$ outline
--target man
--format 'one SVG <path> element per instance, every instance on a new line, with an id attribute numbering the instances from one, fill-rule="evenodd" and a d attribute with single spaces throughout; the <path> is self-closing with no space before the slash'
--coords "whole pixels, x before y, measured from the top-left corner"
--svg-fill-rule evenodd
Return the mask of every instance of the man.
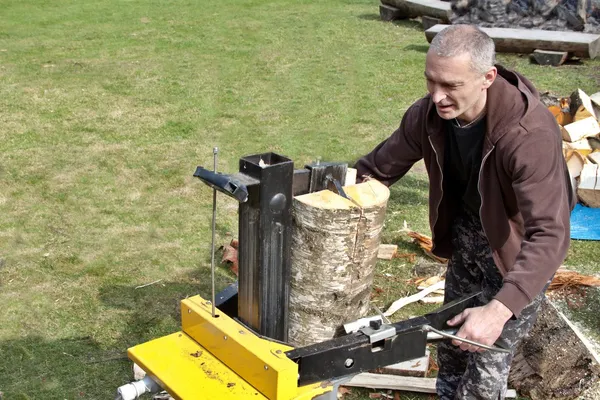
<path id="1" fill-rule="evenodd" d="M 516 73 L 495 65 L 494 42 L 476 26 L 454 25 L 443 30 L 433 40 L 426 57 L 425 77 L 429 94 L 412 105 L 405 114 L 399 127 L 393 134 L 357 163 L 358 177 L 370 176 L 389 186 L 401 178 L 416 161 L 424 159 L 430 182 L 429 215 L 435 254 L 449 259 L 446 277 L 445 303 L 473 292 L 482 291 L 477 307 L 468 309 L 447 323 L 459 327 L 457 336 L 487 345 L 498 344 L 513 349 L 533 325 L 545 287 L 564 259 L 569 245 L 569 216 L 574 203 L 567 169 L 562 155 L 560 131 L 552 115 L 538 100 L 538 92 L 528 80 Z M 512 355 L 488 350 L 454 340 L 438 345 L 439 372 L 436 389 L 441 399 L 503 399 Z"/>

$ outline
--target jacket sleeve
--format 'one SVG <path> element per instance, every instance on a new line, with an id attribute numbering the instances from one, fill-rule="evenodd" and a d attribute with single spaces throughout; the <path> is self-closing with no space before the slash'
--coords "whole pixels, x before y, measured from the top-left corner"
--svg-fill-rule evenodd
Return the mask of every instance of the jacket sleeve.
<path id="1" fill-rule="evenodd" d="M 398 129 L 388 138 L 375 147 L 370 153 L 358 160 L 355 166 L 357 170 L 357 181 L 361 181 L 368 177 L 374 178 L 388 187 L 397 181 L 409 171 L 413 164 L 422 158 L 421 128 L 419 126 L 423 125 L 421 113 L 421 105 L 416 103 L 408 109 L 404 116 Z"/>
<path id="2" fill-rule="evenodd" d="M 565 162 L 561 151 L 560 134 L 550 122 L 543 128 L 525 134 L 524 140 L 514 149 L 506 167 L 512 176 L 512 185 L 524 224 L 524 237 L 514 265 L 505 276 L 503 286 L 495 298 L 505 304 L 517 318 L 523 308 L 539 294 L 560 266 L 566 256 L 570 240 L 570 216 L 571 204 L 570 185 L 565 174 Z"/>

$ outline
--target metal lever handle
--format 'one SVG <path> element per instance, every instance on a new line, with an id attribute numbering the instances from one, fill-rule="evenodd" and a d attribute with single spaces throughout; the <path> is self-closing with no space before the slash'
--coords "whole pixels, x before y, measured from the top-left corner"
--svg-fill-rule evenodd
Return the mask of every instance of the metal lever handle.
<path id="1" fill-rule="evenodd" d="M 459 337 L 455 335 L 457 330 L 448 331 L 444 331 L 438 330 L 426 324 L 423 328 L 424 331 L 428 332 L 427 337 L 427 341 L 434 340 L 438 340 L 444 338 L 450 339 L 454 339 L 460 341 L 492 351 L 504 353 L 511 353 L 511 349 L 507 349 L 501 346 L 497 343 L 493 346 L 489 346 L 467 339 Z"/>
<path id="2" fill-rule="evenodd" d="M 242 203 L 248 201 L 248 190 L 246 186 L 232 179 L 229 175 L 219 174 L 199 166 L 196 170 L 193 176 L 198 178 L 211 187 L 233 198 Z"/>

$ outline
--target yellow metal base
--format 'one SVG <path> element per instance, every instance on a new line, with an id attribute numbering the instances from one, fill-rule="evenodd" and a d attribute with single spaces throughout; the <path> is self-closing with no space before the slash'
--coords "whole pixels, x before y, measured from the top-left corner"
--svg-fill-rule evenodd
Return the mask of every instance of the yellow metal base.
<path id="1" fill-rule="evenodd" d="M 298 366 L 283 354 L 292 348 L 288 346 L 260 338 L 235 321 L 219 311 L 216 317 L 212 317 L 211 304 L 198 295 L 181 301 L 183 332 L 178 332 L 128 349 L 129 358 L 135 362 L 152 377 L 175 398 L 184 400 L 211 399 L 233 399 L 308 400 L 332 390 L 331 384 L 314 384 L 301 387 L 297 387 Z"/>

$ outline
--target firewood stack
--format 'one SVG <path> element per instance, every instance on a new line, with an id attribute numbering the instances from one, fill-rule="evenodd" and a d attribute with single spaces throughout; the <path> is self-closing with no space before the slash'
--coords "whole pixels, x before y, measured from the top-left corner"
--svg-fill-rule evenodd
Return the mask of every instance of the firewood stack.
<path id="1" fill-rule="evenodd" d="M 600 92 L 589 96 L 579 88 L 568 97 L 560 98 L 559 104 L 547 106 L 561 127 L 563 142 L 563 154 L 566 160 L 572 182 L 572 186 L 576 190 L 579 201 L 589 207 L 600 207 L 600 185 L 599 172 L 600 156 L 600 127 L 599 123 L 600 117 Z"/>

